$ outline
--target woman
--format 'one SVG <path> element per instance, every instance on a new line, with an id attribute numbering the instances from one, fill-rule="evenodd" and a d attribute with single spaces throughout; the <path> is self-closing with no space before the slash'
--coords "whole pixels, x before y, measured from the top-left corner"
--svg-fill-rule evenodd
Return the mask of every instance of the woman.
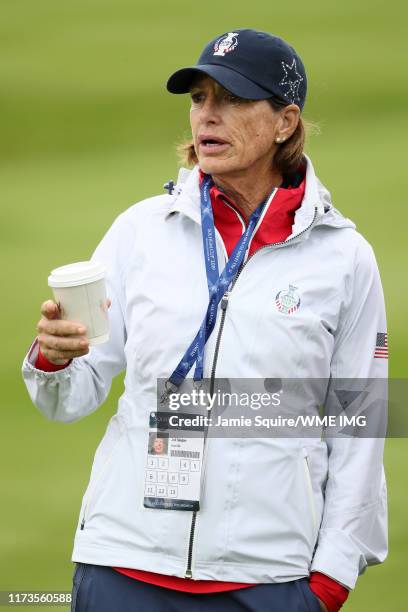
<path id="1" fill-rule="evenodd" d="M 166 442 L 164 438 L 152 436 L 149 453 L 151 454 L 155 454 L 160 455 L 166 454 L 167 451 L 166 446 Z"/>
<path id="2" fill-rule="evenodd" d="M 181 170 L 177 184 L 168 184 L 169 194 L 142 201 L 118 217 L 92 256 L 106 265 L 111 306 L 109 311 L 111 335 L 108 343 L 88 348 L 85 330 L 73 322 L 60 320 L 56 303 L 44 301 L 36 339 L 24 361 L 23 374 L 31 398 L 50 420 L 72 421 L 95 411 L 109 393 L 112 377 L 126 369 L 125 390 L 96 454 L 89 484 L 82 503 L 72 559 L 76 562 L 72 610 L 243 610 L 264 611 L 338 610 L 366 567 L 384 560 L 387 550 L 385 483 L 382 465 L 383 440 L 370 438 L 207 438 L 194 451 L 179 450 L 180 472 L 170 472 L 166 457 L 147 457 L 159 377 L 166 380 L 167 395 L 178 391 L 193 371 L 196 383 L 205 378 L 325 380 L 326 412 L 337 411 L 335 380 L 386 378 L 386 362 L 374 349 L 386 332 L 383 296 L 377 266 L 370 246 L 332 205 L 329 193 L 316 177 L 311 161 L 303 152 L 304 128 L 301 116 L 306 94 L 306 75 L 302 61 L 292 47 L 278 37 L 248 29 L 228 32 L 207 44 L 196 66 L 176 71 L 166 84 L 171 93 L 190 93 L 192 141 L 183 148 L 194 170 Z M 199 483 L 187 499 L 182 499 L 185 483 Z M 316 395 L 309 402 L 314 412 L 320 400 Z"/>

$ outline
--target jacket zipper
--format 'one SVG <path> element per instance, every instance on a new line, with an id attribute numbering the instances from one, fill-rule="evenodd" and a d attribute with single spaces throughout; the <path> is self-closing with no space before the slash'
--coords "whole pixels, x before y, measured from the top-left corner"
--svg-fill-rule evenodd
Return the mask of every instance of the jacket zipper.
<path id="1" fill-rule="evenodd" d="M 242 263 L 233 281 L 230 289 L 224 295 L 221 301 L 220 306 L 222 310 L 219 329 L 218 330 L 211 371 L 210 384 L 210 393 L 213 393 L 216 368 L 221 340 L 228 304 L 229 297 L 243 269 L 256 253 L 266 248 L 271 248 L 288 244 L 296 240 L 313 226 L 316 220 L 318 208 L 315 205 L 314 215 L 312 220 L 306 228 L 288 240 L 275 243 L 271 243 L 257 249 L 246 261 Z M 187 558 L 187 566 L 185 574 L 185 578 L 192 579 L 192 559 L 197 511 L 193 511 L 189 536 L 189 542 Z M 202 468 L 204 463 L 204 454 L 203 461 Z"/>
<path id="2" fill-rule="evenodd" d="M 229 293 L 226 291 L 221 301 L 221 307 L 222 311 L 219 329 L 218 331 L 214 358 L 212 366 L 210 384 L 210 394 L 213 393 L 214 383 L 214 377 L 216 368 L 216 364 L 220 341 L 224 324 L 228 302 Z M 185 578 L 192 578 L 192 556 L 196 521 L 197 515 L 197 511 L 193 511 L 189 539 L 189 543 L 187 559 L 187 568 L 185 574 Z M 202 468 L 204 463 L 204 454 L 203 456 Z M 204 439 L 204 452 L 205 450 L 205 437 Z"/>
<path id="3" fill-rule="evenodd" d="M 229 292 L 226 292 L 222 298 L 220 306 L 222 310 L 219 329 L 217 336 L 215 352 L 212 366 L 210 384 L 210 394 L 213 394 L 214 384 L 214 379 L 219 346 L 225 319 L 228 302 Z M 189 538 L 189 542 L 187 558 L 187 566 L 185 574 L 185 578 L 192 578 L 192 558 L 194 539 L 197 514 L 197 511 L 193 511 L 191 524 Z M 204 465 L 204 455 L 203 453 L 202 469 Z M 204 454 L 205 452 L 205 436 L 204 438 Z"/>
<path id="4" fill-rule="evenodd" d="M 187 568 L 185 574 L 185 578 L 192 579 L 192 557 L 194 538 L 196 520 L 197 512 L 193 510 L 189 539 L 189 543 L 187 559 Z"/>

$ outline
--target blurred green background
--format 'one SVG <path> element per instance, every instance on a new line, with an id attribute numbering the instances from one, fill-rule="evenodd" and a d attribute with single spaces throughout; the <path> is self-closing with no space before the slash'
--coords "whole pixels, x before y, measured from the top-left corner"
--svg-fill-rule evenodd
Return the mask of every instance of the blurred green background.
<path id="1" fill-rule="evenodd" d="M 314 0 L 280 3 L 261 0 L 226 2 L 207 0 L 203 5 L 189 1 L 161 2 L 154 0 L 36 0 L 2 0 L 0 24 L 0 151 L 2 282 L 2 336 L 5 341 L 1 355 L 0 382 L 2 391 L 1 424 L 0 589 L 70 590 L 73 568 L 70 558 L 77 516 L 94 454 L 121 391 L 122 379 L 117 379 L 107 402 L 91 417 L 70 425 L 48 422 L 30 402 L 20 374 L 22 358 L 34 337 L 41 302 L 50 296 L 46 281 L 50 268 L 88 258 L 116 216 L 133 203 L 149 195 L 161 193 L 163 183 L 178 174 L 174 145 L 188 134 L 188 98 L 169 95 L 163 85 L 173 70 L 195 62 L 204 44 L 219 33 L 239 27 L 251 27 L 276 33 L 293 44 L 305 62 L 309 78 L 309 92 L 304 117 L 319 123 L 321 134 L 312 137 L 307 147 L 318 174 L 332 194 L 335 205 L 354 221 L 375 249 L 383 281 L 388 310 L 391 375 L 395 377 L 407 377 L 407 245 L 406 174 L 407 49 L 406 38 L 407 6 L 404 2 L 372 0 L 368 2 Z M 408 541 L 406 523 L 406 468 L 408 445 L 405 439 L 387 440 L 386 457 L 390 504 L 390 554 L 386 563 L 368 570 L 350 597 L 345 609 L 361 612 L 401 610 L 406 598 L 405 564 Z"/>

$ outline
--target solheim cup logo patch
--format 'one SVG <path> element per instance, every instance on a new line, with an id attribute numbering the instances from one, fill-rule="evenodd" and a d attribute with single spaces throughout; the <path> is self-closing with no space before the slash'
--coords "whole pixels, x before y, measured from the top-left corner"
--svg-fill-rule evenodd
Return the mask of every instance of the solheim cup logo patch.
<path id="1" fill-rule="evenodd" d="M 275 304 L 278 310 L 279 311 L 285 314 L 292 314 L 299 309 L 300 303 L 301 302 L 299 294 L 297 292 L 297 287 L 290 285 L 288 290 L 282 290 L 277 293 L 275 300 Z"/>
<path id="2" fill-rule="evenodd" d="M 220 56 L 224 57 L 226 53 L 233 51 L 237 47 L 238 43 L 237 37 L 240 33 L 230 32 L 218 39 L 214 45 L 214 51 L 213 56 Z"/>

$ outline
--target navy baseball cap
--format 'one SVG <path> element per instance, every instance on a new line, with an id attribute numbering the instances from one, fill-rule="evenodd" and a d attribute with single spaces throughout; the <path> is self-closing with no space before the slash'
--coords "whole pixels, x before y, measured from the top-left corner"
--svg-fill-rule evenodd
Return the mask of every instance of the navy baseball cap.
<path id="1" fill-rule="evenodd" d="M 302 111 L 305 102 L 307 86 L 307 80 L 304 65 L 296 51 L 285 41 L 268 33 L 249 29 L 237 29 L 219 36 L 207 44 L 196 65 L 181 69 L 172 74 L 167 83 L 168 92 L 177 94 L 188 93 L 196 73 L 204 73 L 235 95 L 247 99 L 258 100 L 272 98 L 286 105 L 292 103 L 297 104 Z"/>

